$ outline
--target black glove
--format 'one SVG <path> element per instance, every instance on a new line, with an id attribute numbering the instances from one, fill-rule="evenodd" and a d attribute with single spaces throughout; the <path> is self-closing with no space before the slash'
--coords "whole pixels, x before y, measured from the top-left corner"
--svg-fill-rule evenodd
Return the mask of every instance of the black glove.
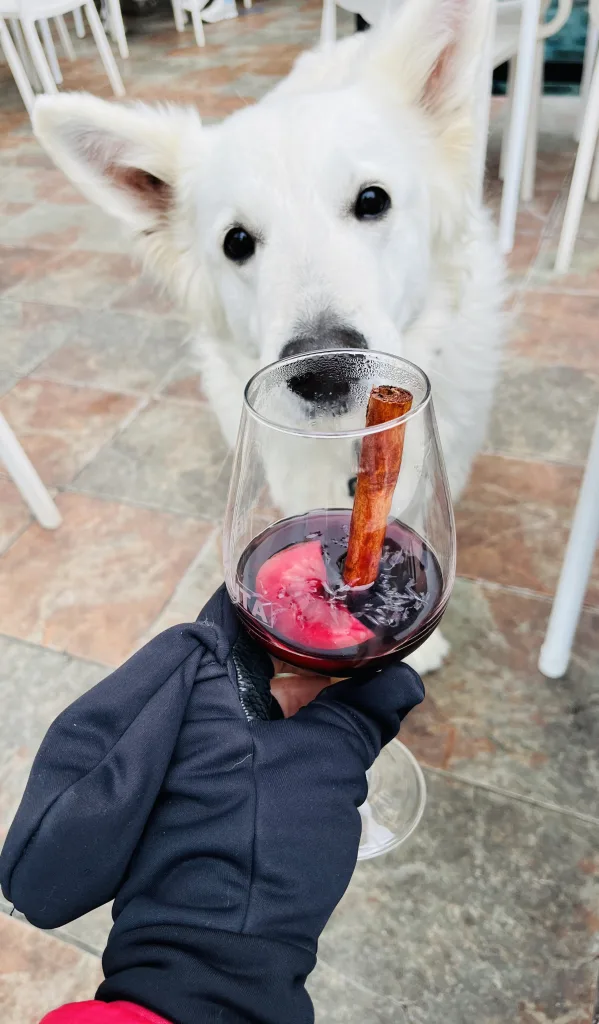
<path id="1" fill-rule="evenodd" d="M 103 1001 L 129 1000 L 180 1024 L 303 1024 L 314 1019 L 304 982 L 315 964 L 318 937 L 349 882 L 356 863 L 361 826 L 358 808 L 367 795 L 365 774 L 383 745 L 397 734 L 402 717 L 423 698 L 422 684 L 412 669 L 398 663 L 365 680 L 339 683 L 290 718 L 282 719 L 270 699 L 271 660 L 246 636 L 222 587 L 193 624 L 170 628 L 64 711 L 51 726 L 36 758 L 24 796 L 0 857 L 0 878 L 4 894 L 35 926 L 55 928 L 113 899 L 114 924 L 103 960 L 105 979 L 96 996 Z"/>

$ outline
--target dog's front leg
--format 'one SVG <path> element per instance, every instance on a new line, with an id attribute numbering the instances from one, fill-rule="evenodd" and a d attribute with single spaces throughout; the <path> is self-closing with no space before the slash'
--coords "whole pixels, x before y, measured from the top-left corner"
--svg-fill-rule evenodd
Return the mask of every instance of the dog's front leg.
<path id="1" fill-rule="evenodd" d="M 199 334 L 193 341 L 193 363 L 200 371 L 203 390 L 216 417 L 225 440 L 231 449 L 235 448 L 246 383 L 256 370 L 256 365 L 232 354 L 230 343 Z"/>
<path id="2" fill-rule="evenodd" d="M 436 671 L 441 668 L 450 650 L 450 646 L 448 642 L 438 628 L 431 635 L 419 648 L 405 659 L 406 663 L 412 667 L 418 674 L 423 675 Z"/>

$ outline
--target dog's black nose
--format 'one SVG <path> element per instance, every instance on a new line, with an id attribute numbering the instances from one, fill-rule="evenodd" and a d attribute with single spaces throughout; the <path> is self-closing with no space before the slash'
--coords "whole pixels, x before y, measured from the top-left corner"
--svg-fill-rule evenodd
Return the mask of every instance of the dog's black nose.
<path id="1" fill-rule="evenodd" d="M 351 383 L 346 373 L 342 373 L 337 360 L 325 354 L 327 350 L 342 349 L 368 350 L 368 343 L 362 334 L 350 327 L 330 322 L 323 322 L 313 329 L 300 332 L 283 347 L 280 354 L 282 358 L 314 352 L 323 352 L 322 359 L 315 360 L 310 371 L 299 373 L 289 379 L 288 386 L 293 392 L 306 401 L 321 406 L 342 407 L 349 396 Z"/>

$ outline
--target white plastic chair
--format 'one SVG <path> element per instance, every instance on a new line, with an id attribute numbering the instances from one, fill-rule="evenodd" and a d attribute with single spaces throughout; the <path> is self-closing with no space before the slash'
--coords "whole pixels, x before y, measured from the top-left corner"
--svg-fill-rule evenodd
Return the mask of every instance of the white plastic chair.
<path id="1" fill-rule="evenodd" d="M 50 23 L 48 19 L 39 19 L 39 29 L 46 58 L 56 84 L 61 85 L 63 80 L 56 52 Z M 54 21 L 58 30 L 62 48 L 65 54 L 70 61 L 74 61 L 76 56 L 63 16 L 56 16 Z"/>
<path id="2" fill-rule="evenodd" d="M 121 58 L 125 59 L 129 57 L 129 52 L 120 3 L 120 0 L 102 0 L 102 14 L 105 19 L 108 29 L 115 41 Z"/>
<path id="3" fill-rule="evenodd" d="M 567 671 L 574 637 L 579 620 L 596 549 L 599 538 L 599 414 L 595 426 L 583 481 L 579 495 L 559 582 L 539 660 L 539 670 L 550 678 L 560 678 Z"/>
<path id="4" fill-rule="evenodd" d="M 30 83 L 29 79 L 5 21 L 0 16 L 0 47 L 4 53 L 8 65 L 13 75 L 16 84 L 24 104 L 29 114 L 31 114 L 35 97 Z"/>
<path id="5" fill-rule="evenodd" d="M 186 12 L 190 13 L 197 45 L 200 46 L 205 46 L 205 37 L 201 15 L 201 10 L 205 3 L 200 4 L 197 0 L 172 0 L 172 4 L 176 30 L 181 33 L 185 30 L 186 18 Z"/>
<path id="6" fill-rule="evenodd" d="M 31 56 L 27 48 L 19 21 L 16 17 L 10 19 L 10 27 L 20 59 L 31 84 L 35 87 L 40 87 L 39 77 L 31 60 Z M 56 84 L 61 85 L 63 80 L 55 49 L 50 23 L 47 19 L 40 19 L 39 24 L 46 58 Z M 70 38 L 64 17 L 60 15 L 54 19 L 65 56 L 72 62 L 77 58 Z M 85 28 L 81 34 L 78 29 L 78 20 L 83 26 L 82 11 L 78 9 L 72 13 L 77 16 L 75 23 L 76 30 L 81 36 L 85 36 Z"/>
<path id="7" fill-rule="evenodd" d="M 176 29 L 180 32 L 185 31 L 187 12 L 191 16 L 196 42 L 198 46 L 205 46 L 205 36 L 201 12 L 206 5 L 206 0 L 175 0 L 171 0 Z M 243 0 L 243 7 L 249 10 L 252 6 L 252 0 Z"/>
<path id="8" fill-rule="evenodd" d="M 599 26 L 599 0 L 589 0 L 589 14 L 590 18 L 587 56 L 592 57 L 593 63 L 592 72 L 588 77 L 587 95 L 582 97 L 583 115 L 580 131 L 580 140 L 561 233 L 556 256 L 555 269 L 557 273 L 566 273 L 570 267 L 581 218 L 587 186 L 591 201 L 599 200 L 599 158 L 596 154 L 597 142 L 599 135 L 599 57 L 597 53 L 597 42 Z"/>
<path id="9" fill-rule="evenodd" d="M 13 17 L 9 19 L 9 29 L 23 68 L 26 74 L 30 84 L 34 89 L 40 87 L 40 83 L 31 59 L 31 56 L 27 48 L 20 23 L 17 18 Z"/>
<path id="10" fill-rule="evenodd" d="M 60 19 L 57 24 L 64 27 L 64 34 L 60 26 L 61 40 L 64 46 L 67 38 L 67 53 L 74 55 L 66 27 L 62 18 L 65 14 L 84 10 L 102 61 L 115 95 L 120 96 L 125 95 L 125 89 L 109 43 L 93 0 L 0 0 L 0 17 L 7 17 L 20 23 L 35 70 L 45 93 L 56 93 L 62 78 L 56 59 L 51 33 L 48 22 L 50 18 Z M 40 22 L 40 29 L 46 45 L 46 55 L 40 41 L 35 23 Z"/>
<path id="11" fill-rule="evenodd" d="M 56 529 L 61 523 L 61 516 L 54 502 L 3 415 L 0 412 L 0 459 L 34 515 L 45 529 Z M 27 110 L 31 115 L 35 97 L 25 70 L 5 21 L 0 16 L 0 45 Z"/>
<path id="12" fill-rule="evenodd" d="M 579 109 L 574 136 L 577 143 L 580 139 L 581 131 L 585 113 L 594 66 L 599 46 L 599 26 L 589 17 L 585 47 L 582 76 L 580 90 L 580 100 Z"/>
<path id="13" fill-rule="evenodd" d="M 493 59 L 495 68 L 510 58 L 512 86 L 509 96 L 509 116 L 501 169 L 504 182 L 499 222 L 499 238 L 502 252 L 507 253 L 513 249 L 519 198 L 529 201 L 534 196 L 539 110 L 543 89 L 544 44 L 546 39 L 560 30 L 568 19 L 572 10 L 573 0 L 559 0 L 557 13 L 548 23 L 542 22 L 547 6 L 546 0 L 522 0 L 517 42 L 511 21 L 513 14 L 513 0 L 500 0 L 497 4 L 497 21 L 496 44 Z"/>
<path id="14" fill-rule="evenodd" d="M 61 523 L 62 519 L 57 507 L 3 415 L 0 412 L 0 458 L 28 506 L 42 527 L 55 530 Z M 0 30 L 3 48 L 6 41 L 2 30 L 3 20 L 0 18 Z"/>
<path id="15" fill-rule="evenodd" d="M 102 0 L 101 9 L 101 18 L 108 31 L 115 41 L 121 58 L 125 59 L 129 57 L 129 52 L 120 4 L 120 0 Z M 58 86 L 62 83 L 62 77 L 54 49 L 51 31 L 47 20 L 40 20 L 40 28 L 44 48 L 48 62 Z M 54 18 L 63 50 L 68 59 L 73 61 L 77 58 L 70 39 L 69 33 L 63 16 Z M 72 11 L 76 33 L 79 38 L 85 38 L 85 27 L 80 7 Z"/>
<path id="16" fill-rule="evenodd" d="M 78 38 L 85 38 L 85 26 L 80 7 L 73 12 L 73 17 L 75 28 L 76 34 Z"/>

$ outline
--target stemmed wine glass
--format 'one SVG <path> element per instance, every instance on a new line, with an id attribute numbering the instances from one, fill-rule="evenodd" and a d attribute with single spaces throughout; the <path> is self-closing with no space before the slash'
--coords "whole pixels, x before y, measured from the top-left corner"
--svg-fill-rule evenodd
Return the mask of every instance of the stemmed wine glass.
<path id="1" fill-rule="evenodd" d="M 377 669 L 389 659 L 407 657 L 431 635 L 446 608 L 455 577 L 455 533 L 452 507 L 427 375 L 412 363 L 387 353 L 342 348 L 296 355 L 261 369 L 247 384 L 225 519 L 224 565 L 227 590 L 248 632 L 276 658 L 293 667 L 340 679 L 366 667 Z M 397 739 L 386 747 L 369 772 L 369 798 L 361 810 L 363 826 L 360 859 L 376 856 L 402 843 L 418 824 L 426 798 L 425 780 L 413 755 Z"/>

